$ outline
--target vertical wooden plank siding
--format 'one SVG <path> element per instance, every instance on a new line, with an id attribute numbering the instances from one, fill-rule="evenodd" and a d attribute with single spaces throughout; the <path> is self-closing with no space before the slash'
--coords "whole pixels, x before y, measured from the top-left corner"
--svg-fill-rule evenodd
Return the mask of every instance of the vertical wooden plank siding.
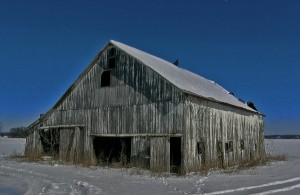
<path id="1" fill-rule="evenodd" d="M 201 167 L 201 163 L 196 151 L 197 142 L 204 139 L 205 145 L 205 163 L 211 166 L 218 166 L 220 159 L 218 158 L 217 143 L 222 142 L 222 150 L 223 166 L 232 166 L 246 159 L 250 160 L 250 156 L 255 157 L 264 154 L 263 121 L 262 116 L 257 114 L 235 108 L 199 98 L 193 96 L 189 96 L 184 104 L 185 106 L 184 114 L 185 122 L 184 145 L 184 166 L 187 172 L 194 171 L 199 171 Z M 230 141 L 232 141 L 233 145 L 232 151 L 225 151 L 225 144 Z M 244 140 L 244 150 L 241 149 L 240 144 L 240 140 Z M 255 151 L 253 148 L 256 143 L 257 148 Z"/>
<path id="2" fill-rule="evenodd" d="M 76 128 L 66 129 L 60 129 L 60 135 L 59 152 L 59 156 L 60 160 L 74 162 L 81 162 L 83 155 L 83 146 L 84 148 L 83 136 L 84 136 L 81 129 L 78 127 L 74 127 Z"/>
<path id="3" fill-rule="evenodd" d="M 25 153 L 25 157 L 26 156 L 30 158 L 38 158 L 42 156 L 43 150 L 42 145 L 40 139 L 40 135 L 39 135 L 37 127 L 36 126 L 32 128 L 26 139 Z"/>
<path id="4" fill-rule="evenodd" d="M 72 144 L 74 137 L 74 130 L 72 129 L 61 129 L 60 132 L 59 152 L 59 156 L 60 160 L 67 161 L 73 161 L 72 157 L 71 159 L 70 156 L 70 152 Z"/>
<path id="5" fill-rule="evenodd" d="M 150 140 L 150 170 L 154 172 L 166 172 L 170 171 L 170 145 L 169 138 L 165 137 L 152 137 Z"/>

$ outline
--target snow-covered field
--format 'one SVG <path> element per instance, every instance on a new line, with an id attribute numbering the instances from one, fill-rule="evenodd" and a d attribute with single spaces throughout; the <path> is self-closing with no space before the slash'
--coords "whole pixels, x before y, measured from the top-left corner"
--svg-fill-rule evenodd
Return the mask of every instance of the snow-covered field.
<path id="1" fill-rule="evenodd" d="M 300 194 L 300 140 L 266 140 L 266 147 L 268 151 L 274 154 L 286 154 L 289 160 L 274 162 L 269 165 L 236 172 L 226 173 L 219 171 L 213 172 L 207 176 L 193 175 L 180 177 L 178 176 L 158 177 L 152 176 L 148 171 L 141 175 L 135 174 L 133 169 L 126 170 L 122 169 L 102 168 L 88 168 L 71 165 L 61 165 L 49 162 L 40 163 L 26 162 L 19 160 L 10 160 L 6 155 L 15 154 L 22 154 L 24 150 L 25 139 L 16 139 L 0 138 L 0 194 L 87 194 L 191 194 L 293 194 Z"/>
<path id="2" fill-rule="evenodd" d="M 25 147 L 26 139 L 18 138 L 12 138 L 0 137 L 0 158 L 1 156 L 14 155 L 23 155 Z"/>

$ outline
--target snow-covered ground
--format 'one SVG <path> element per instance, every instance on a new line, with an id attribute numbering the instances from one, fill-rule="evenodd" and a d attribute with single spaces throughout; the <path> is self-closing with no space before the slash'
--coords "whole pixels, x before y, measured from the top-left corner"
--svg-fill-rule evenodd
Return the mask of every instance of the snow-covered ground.
<path id="1" fill-rule="evenodd" d="M 14 138 L 0 137 L 0 158 L 1 156 L 14 155 L 23 155 L 25 147 L 26 139 L 18 138 Z"/>
<path id="2" fill-rule="evenodd" d="M 266 147 L 268 151 L 274 154 L 286 154 L 289 160 L 274 162 L 269 165 L 236 172 L 226 173 L 219 171 L 213 172 L 207 176 L 193 175 L 180 177 L 178 176 L 156 177 L 147 172 L 141 175 L 135 174 L 133 169 L 129 169 L 95 168 L 88 168 L 71 165 L 61 165 L 49 162 L 40 163 L 32 162 L 26 162 L 19 160 L 11 160 L 4 155 L 13 154 L 22 154 L 24 150 L 25 139 L 16 139 L 0 138 L 0 194 L 87 194 L 191 194 L 293 194 L 300 194 L 300 140 L 266 140 Z"/>

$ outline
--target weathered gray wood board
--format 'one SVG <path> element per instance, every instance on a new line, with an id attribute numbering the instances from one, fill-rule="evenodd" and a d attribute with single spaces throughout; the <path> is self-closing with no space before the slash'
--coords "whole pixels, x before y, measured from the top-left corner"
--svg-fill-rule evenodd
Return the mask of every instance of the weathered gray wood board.
<path id="1" fill-rule="evenodd" d="M 37 129 L 31 129 L 31 130 L 26 139 L 25 153 L 25 157 L 26 156 L 30 158 L 37 158 L 41 157 L 41 155 L 43 151 L 42 145 L 40 140 L 40 136 Z"/>
<path id="2" fill-rule="evenodd" d="M 170 171 L 170 143 L 168 138 L 166 137 L 154 137 L 150 139 L 150 170 L 154 172 L 166 172 Z"/>
<path id="3" fill-rule="evenodd" d="M 60 132 L 59 154 L 59 158 L 64 161 L 77 162 L 81 162 L 81 160 L 83 156 L 83 148 L 84 144 L 83 139 L 83 134 L 82 129 L 81 131 L 79 127 L 76 127 L 72 129 L 61 129 Z"/>

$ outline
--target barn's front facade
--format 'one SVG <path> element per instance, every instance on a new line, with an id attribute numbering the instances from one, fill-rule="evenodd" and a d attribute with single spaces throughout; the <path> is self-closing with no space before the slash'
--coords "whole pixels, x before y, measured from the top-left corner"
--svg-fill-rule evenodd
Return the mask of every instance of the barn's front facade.
<path id="1" fill-rule="evenodd" d="M 234 165 L 246 160 L 257 158 L 264 154 L 264 134 L 263 115 L 257 112 L 253 106 L 249 106 L 215 83 L 161 59 L 116 41 L 110 41 L 106 45 L 55 105 L 45 114 L 27 128 L 28 133 L 25 154 L 29 157 L 39 157 L 43 155 L 55 155 L 60 160 L 80 163 L 87 162 L 92 164 L 121 162 L 133 166 L 141 166 L 154 171 L 180 171 L 185 172 L 198 171 L 205 165 L 216 167 L 225 167 Z"/>

